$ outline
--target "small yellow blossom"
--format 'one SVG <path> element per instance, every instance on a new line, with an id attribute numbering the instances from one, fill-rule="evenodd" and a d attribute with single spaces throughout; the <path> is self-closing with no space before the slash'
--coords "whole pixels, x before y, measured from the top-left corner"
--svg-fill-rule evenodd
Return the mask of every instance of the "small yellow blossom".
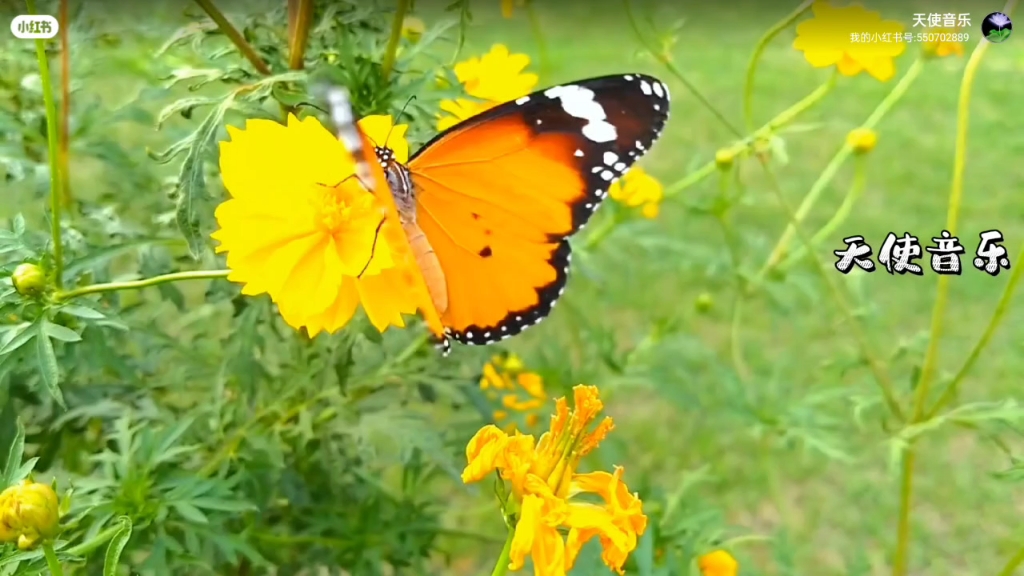
<path id="1" fill-rule="evenodd" d="M 611 198 L 629 207 L 635 207 L 642 206 L 641 211 L 644 217 L 651 219 L 656 218 L 658 214 L 664 191 L 661 183 L 638 166 L 634 166 L 624 176 L 609 187 L 608 193 Z"/>
<path id="2" fill-rule="evenodd" d="M 49 485 L 25 480 L 0 492 L 0 542 L 17 542 L 20 549 L 31 549 L 39 540 L 56 536 L 59 531 L 59 504 L 57 496 Z"/>
<path id="3" fill-rule="evenodd" d="M 881 38 L 903 33 L 905 27 L 897 21 L 883 20 L 879 12 L 867 10 L 859 4 L 837 7 L 826 1 L 817 1 L 812 4 L 813 18 L 802 22 L 796 27 L 797 37 L 793 44 L 794 48 L 803 52 L 807 61 L 814 67 L 826 67 L 835 65 L 838 71 L 845 76 L 854 76 L 864 71 L 882 82 L 894 77 L 895 71 L 894 58 L 902 54 L 906 47 L 904 42 L 886 42 L 881 40 L 861 42 L 860 35 L 867 33 Z"/>
<path id="4" fill-rule="evenodd" d="M 856 154 L 863 154 L 872 151 L 876 146 L 878 138 L 877 134 L 874 130 L 867 128 L 856 128 L 849 132 L 846 139 L 847 143 L 853 150 Z"/>
<path id="5" fill-rule="evenodd" d="M 339 139 L 312 117 L 301 120 L 290 114 L 286 124 L 261 119 L 249 120 L 244 130 L 228 127 L 229 141 L 221 142 L 220 163 L 222 179 L 231 197 L 214 211 L 220 228 L 211 236 L 219 242 L 217 253 L 227 252 L 228 279 L 241 284 L 243 295 L 269 294 L 286 322 L 296 328 L 305 327 L 311 337 L 321 331 L 334 332 L 348 323 L 360 304 L 375 327 L 382 332 L 390 325 L 404 326 L 403 314 L 414 314 L 418 308 L 424 310 L 434 334 L 442 332 L 434 309 L 425 310 L 418 277 L 393 206 L 382 201 L 388 195 L 372 195 L 355 176 L 355 160 Z M 384 181 L 378 165 L 372 162 L 378 182 Z M 388 144 L 399 149 L 399 133 Z"/>
<path id="6" fill-rule="evenodd" d="M 955 28 L 942 28 L 940 29 L 929 29 L 927 36 L 936 39 L 922 43 L 922 49 L 925 55 L 929 57 L 945 57 L 953 55 L 959 56 L 963 56 L 964 52 L 964 46 L 962 41 L 946 40 L 943 38 L 955 38 L 968 36 L 961 29 Z"/>
<path id="7" fill-rule="evenodd" d="M 467 466 L 461 475 L 465 483 L 480 481 L 495 471 L 512 486 L 512 501 L 508 504 L 516 508 L 518 518 L 511 544 L 509 570 L 520 570 L 528 556 L 532 558 L 536 576 L 564 576 L 570 571 L 581 548 L 595 536 L 601 545 L 603 562 L 621 576 L 625 562 L 646 529 L 647 519 L 642 510 L 642 502 L 622 481 L 624 468 L 616 466 L 613 472 L 576 473 L 576 469 L 581 459 L 598 446 L 615 425 L 608 416 L 592 428 L 603 406 L 596 386 L 574 386 L 574 408 L 570 410 L 564 397 L 557 400 L 550 428 L 537 440 L 531 435 L 509 435 L 492 425 L 483 427 L 467 444 Z M 598 496 L 600 503 L 578 500 L 583 493 Z"/>
<path id="8" fill-rule="evenodd" d="M 736 152 L 729 148 L 723 148 L 716 151 L 715 156 L 715 162 L 717 167 L 722 170 L 726 170 L 732 166 L 736 156 Z"/>
<path id="9" fill-rule="evenodd" d="M 403 20 L 402 24 L 401 35 L 413 43 L 417 43 L 422 37 L 426 28 L 425 24 L 422 19 L 414 16 L 406 16 Z"/>
<path id="10" fill-rule="evenodd" d="M 35 296 L 41 293 L 46 287 L 46 281 L 45 274 L 41 267 L 33 263 L 22 263 L 17 266 L 13 272 L 11 277 L 13 285 L 17 292 L 24 296 Z"/>
<path id="11" fill-rule="evenodd" d="M 538 412 L 547 404 L 547 394 L 542 377 L 526 370 L 522 361 L 515 353 L 506 355 L 496 355 L 483 367 L 480 383 L 480 389 L 485 392 L 489 399 L 501 406 L 493 412 L 493 420 L 499 423 L 506 420 L 511 412 L 522 414 L 528 428 L 533 428 L 539 420 Z M 511 422 L 504 431 L 511 433 L 518 429 L 515 422 Z"/>
<path id="12" fill-rule="evenodd" d="M 702 576 L 736 576 L 738 572 L 738 562 L 727 552 L 723 550 L 716 550 L 700 557 L 698 563 Z"/>
<path id="13" fill-rule="evenodd" d="M 501 44 L 495 44 L 490 52 L 481 57 L 474 57 L 455 65 L 454 71 L 466 94 L 477 100 L 458 98 L 454 100 L 443 100 L 440 105 L 441 110 L 449 115 L 439 115 L 438 130 L 444 130 L 468 118 L 502 103 L 522 97 L 532 92 L 539 80 L 536 74 L 524 72 L 530 62 L 530 58 L 525 54 L 512 54 L 507 47 Z"/>
<path id="14" fill-rule="evenodd" d="M 442 111 L 447 113 L 447 115 L 438 115 L 437 128 L 440 131 L 444 131 L 469 118 L 496 106 L 498 103 L 473 100 L 461 98 L 442 100 L 439 105 Z"/>

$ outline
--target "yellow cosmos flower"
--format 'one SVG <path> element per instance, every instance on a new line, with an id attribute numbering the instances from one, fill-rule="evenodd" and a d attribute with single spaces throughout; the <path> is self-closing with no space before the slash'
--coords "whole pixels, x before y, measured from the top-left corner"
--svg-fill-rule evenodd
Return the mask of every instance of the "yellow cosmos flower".
<path id="1" fill-rule="evenodd" d="M 927 56 L 932 57 L 963 56 L 964 52 L 963 42 L 955 41 L 936 40 L 922 43 L 922 49 Z M 929 30 L 929 35 L 934 33 L 936 38 L 954 38 L 966 35 L 960 29 L 954 28 L 941 28 L 934 31 Z"/>
<path id="2" fill-rule="evenodd" d="M 869 152 L 875 148 L 878 138 L 877 134 L 874 130 L 867 128 L 855 128 L 849 132 L 846 138 L 847 143 L 853 150 L 856 154 L 863 154 Z"/>
<path id="3" fill-rule="evenodd" d="M 854 76 L 864 71 L 882 82 L 890 79 L 895 73 L 894 58 L 902 54 L 906 47 L 904 42 L 884 41 L 885 37 L 893 38 L 904 31 L 904 26 L 897 21 L 882 20 L 879 12 L 867 10 L 858 4 L 838 8 L 827 1 L 816 1 L 812 6 L 814 17 L 797 25 L 797 37 L 793 44 L 794 48 L 803 52 L 807 61 L 814 67 L 826 67 L 835 65 L 840 73 L 847 76 Z M 865 33 L 876 35 L 878 39 L 866 42 L 854 42 L 851 36 Z"/>
<path id="4" fill-rule="evenodd" d="M 716 550 L 700 557 L 698 561 L 698 566 L 701 572 L 702 576 L 736 576 L 738 572 L 738 562 L 727 552 L 723 550 Z"/>
<path id="5" fill-rule="evenodd" d="M 414 314 L 417 309 L 432 311 L 427 320 L 435 334 L 440 333 L 440 322 L 433 322 L 437 310 L 423 307 L 415 268 L 409 265 L 408 252 L 389 194 L 371 195 L 354 175 L 355 161 L 339 140 L 313 117 L 301 120 L 290 114 L 286 125 L 267 120 L 248 120 L 244 130 L 228 127 L 230 141 L 220 143 L 221 178 L 231 197 L 214 211 L 220 228 L 211 236 L 220 243 L 215 251 L 227 253 L 228 279 L 242 284 L 243 295 L 269 294 L 286 322 L 296 328 L 305 327 L 311 337 L 321 331 L 334 332 L 347 324 L 361 302 L 374 327 L 383 332 L 389 325 L 404 326 L 403 314 Z"/>
<path id="6" fill-rule="evenodd" d="M 525 54 L 512 54 L 504 44 L 495 44 L 488 53 L 481 57 L 474 57 L 455 65 L 454 71 L 459 81 L 463 86 L 466 93 L 477 98 L 501 103 L 516 99 L 532 92 L 539 79 L 536 74 L 523 72 L 530 63 L 530 57 Z"/>
<path id="7" fill-rule="evenodd" d="M 56 536 L 59 531 L 59 504 L 57 496 L 49 485 L 25 480 L 0 492 L 0 542 L 17 542 L 20 549 L 30 549 L 41 539 Z"/>
<path id="8" fill-rule="evenodd" d="M 541 375 L 527 371 L 521 359 L 514 354 L 503 355 L 497 355 L 484 365 L 480 382 L 480 388 L 490 400 L 500 405 L 492 415 L 495 422 L 503 422 L 513 413 L 521 414 L 527 428 L 534 428 L 539 421 L 539 411 L 546 405 L 548 396 Z M 506 425 L 505 432 L 512 433 L 518 429 L 515 421 Z"/>
<path id="9" fill-rule="evenodd" d="M 659 213 L 664 190 L 661 183 L 638 166 L 634 166 L 624 176 L 609 187 L 608 193 L 611 198 L 626 206 L 633 207 L 642 206 L 641 211 L 645 217 L 651 219 L 656 218 Z"/>
<path id="10" fill-rule="evenodd" d="M 597 387 L 579 385 L 574 388 L 574 407 L 571 411 L 564 397 L 558 399 L 549 430 L 536 441 L 532 435 L 509 435 L 492 425 L 483 427 L 467 445 L 467 466 L 462 475 L 465 483 L 480 481 L 494 471 L 512 486 L 512 499 L 509 504 L 515 507 L 517 520 L 511 545 L 509 570 L 520 570 L 528 556 L 532 557 L 536 576 L 564 576 L 571 569 L 580 550 L 590 539 L 597 537 L 602 549 L 602 560 L 620 576 L 627 557 L 636 547 L 638 539 L 646 529 L 647 518 L 643 513 L 641 500 L 622 482 L 623 468 L 616 466 L 613 472 L 576 473 L 580 459 L 597 447 L 614 426 L 609 417 L 592 427 L 603 407 Z M 599 496 L 601 504 L 575 499 L 583 493 Z"/>
<path id="11" fill-rule="evenodd" d="M 443 131 L 469 118 L 496 106 L 498 103 L 458 98 L 453 100 L 449 99 L 442 100 L 439 105 L 442 111 L 449 113 L 446 115 L 439 115 L 437 123 L 437 130 Z"/>

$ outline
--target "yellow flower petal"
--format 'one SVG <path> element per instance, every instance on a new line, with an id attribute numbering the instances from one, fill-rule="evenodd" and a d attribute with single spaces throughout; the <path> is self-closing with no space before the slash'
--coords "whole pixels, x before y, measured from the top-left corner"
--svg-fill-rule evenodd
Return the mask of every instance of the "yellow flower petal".
<path id="1" fill-rule="evenodd" d="M 509 437 L 505 432 L 492 425 L 487 425 L 480 429 L 469 442 L 466 449 L 467 465 L 462 474 L 463 483 L 475 482 L 480 480 L 495 470 Z"/>
<path id="2" fill-rule="evenodd" d="M 698 566 L 701 572 L 702 576 L 736 576 L 739 566 L 737 561 L 727 552 L 723 550 L 716 550 L 702 556 L 698 559 Z"/>
<path id="3" fill-rule="evenodd" d="M 867 10 L 858 4 L 839 7 L 824 1 L 817 1 L 812 6 L 813 18 L 797 24 L 797 37 L 793 44 L 794 48 L 803 52 L 806 60 L 814 67 L 836 66 L 839 73 L 850 77 L 864 71 L 880 80 L 887 80 L 895 74 L 894 58 L 906 49 L 905 43 L 882 40 L 903 33 L 904 27 L 900 22 L 883 20 L 879 12 Z M 854 41 L 852 37 L 867 33 L 873 37 L 868 42 Z"/>
<path id="4" fill-rule="evenodd" d="M 473 100 L 459 98 L 455 100 L 446 99 L 441 101 L 439 105 L 441 110 L 449 115 L 438 115 L 437 129 L 442 132 L 469 118 L 485 111 L 495 106 L 494 103 L 481 102 Z"/>
<path id="5" fill-rule="evenodd" d="M 358 120 L 358 125 L 363 132 L 375 145 L 390 148 L 394 155 L 394 159 L 401 164 L 407 164 L 409 156 L 409 144 L 406 138 L 408 124 L 394 124 L 392 116 L 388 115 L 371 115 Z"/>

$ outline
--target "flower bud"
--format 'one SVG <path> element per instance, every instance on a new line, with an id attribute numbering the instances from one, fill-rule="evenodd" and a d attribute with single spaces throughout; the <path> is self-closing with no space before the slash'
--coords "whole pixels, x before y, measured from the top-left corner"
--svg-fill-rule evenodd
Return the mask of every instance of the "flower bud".
<path id="1" fill-rule="evenodd" d="M 45 273 L 39 265 L 31 263 L 22 263 L 16 267 L 12 275 L 12 281 L 14 286 L 18 293 L 24 296 L 35 296 L 41 293 L 45 287 L 46 283 Z"/>
<path id="2" fill-rule="evenodd" d="M 723 550 L 716 550 L 700 557 L 698 563 L 702 576 L 736 576 L 739 566 L 737 561 L 727 552 Z"/>
<path id="3" fill-rule="evenodd" d="M 406 16 L 403 21 L 401 32 L 404 37 L 414 44 L 418 42 L 422 37 L 425 31 L 425 24 L 422 19 L 412 16 Z"/>
<path id="4" fill-rule="evenodd" d="M 714 305 L 714 300 L 712 295 L 707 292 L 703 292 L 695 299 L 694 306 L 698 312 L 709 312 Z"/>
<path id="5" fill-rule="evenodd" d="M 877 133 L 873 130 L 866 128 L 856 128 L 848 133 L 846 141 L 852 148 L 855 153 L 862 154 L 872 151 L 877 143 Z"/>
<path id="6" fill-rule="evenodd" d="M 0 495 L 0 541 L 7 542 L 17 541 L 20 549 L 31 549 L 40 539 L 55 537 L 59 531 L 59 503 L 57 495 L 49 485 L 25 480 L 4 490 Z"/>
<path id="7" fill-rule="evenodd" d="M 735 158 L 735 154 L 731 149 L 723 148 L 715 152 L 715 163 L 719 169 L 725 170 L 731 167 Z"/>

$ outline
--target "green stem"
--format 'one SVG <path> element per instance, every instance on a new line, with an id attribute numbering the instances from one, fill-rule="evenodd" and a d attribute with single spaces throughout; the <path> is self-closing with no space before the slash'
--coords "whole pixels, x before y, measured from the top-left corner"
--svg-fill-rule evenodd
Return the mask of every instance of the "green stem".
<path id="1" fill-rule="evenodd" d="M 947 220 L 945 229 L 955 236 L 959 217 L 962 198 L 970 110 L 971 92 L 977 71 L 990 43 L 982 39 L 972 53 L 966 65 L 960 87 L 957 111 L 957 124 L 953 165 L 953 172 L 947 211 Z M 936 287 L 936 298 L 933 306 L 929 339 L 919 378 L 914 391 L 910 424 L 920 423 L 925 415 L 927 399 L 936 365 L 946 309 L 948 303 L 949 275 L 939 275 Z M 910 534 L 909 517 L 913 493 L 914 465 L 914 445 L 907 447 L 901 474 L 900 513 L 897 529 L 897 539 L 892 572 L 892 576 L 907 576 L 909 560 Z M 1018 0 L 1009 0 L 1002 12 L 1010 15 Z"/>
<path id="2" fill-rule="evenodd" d="M 47 542 L 42 545 L 42 547 L 46 561 L 48 567 L 52 576 L 63 576 L 63 571 L 52 544 Z"/>
<path id="3" fill-rule="evenodd" d="M 389 79 L 395 62 L 399 43 L 403 26 L 404 20 L 410 4 L 410 0 L 398 0 L 386 49 L 382 63 L 382 74 L 385 81 Z"/>
<path id="4" fill-rule="evenodd" d="M 634 16 L 630 0 L 623 0 L 627 17 L 634 34 L 647 51 L 657 60 L 664 65 L 669 72 L 680 81 L 695 98 L 721 123 L 738 137 L 743 137 L 742 133 L 734 126 L 728 120 L 672 63 L 667 54 L 653 48 L 647 43 L 646 36 L 641 31 Z"/>
<path id="5" fill-rule="evenodd" d="M 264 75 L 271 75 L 272 72 L 268 65 L 264 62 L 252 46 L 227 19 L 221 11 L 213 4 L 212 0 L 194 0 L 217 25 L 220 30 L 226 35 L 239 50 L 242 55 L 250 62 L 257 71 Z"/>
<path id="6" fill-rule="evenodd" d="M 46 119 L 50 176 L 50 194 L 49 198 L 51 217 L 51 238 L 53 245 L 54 284 L 58 290 L 63 287 L 63 249 L 61 233 L 61 224 L 62 186 L 61 181 L 57 111 L 54 98 L 52 80 L 50 74 L 44 39 L 35 39 L 35 45 L 41 80 Z M 36 14 L 35 0 L 26 0 L 27 13 Z"/>
<path id="7" fill-rule="evenodd" d="M 58 293 L 55 297 L 57 301 L 65 301 L 88 294 L 144 288 L 166 283 L 187 280 L 213 279 L 224 278 L 230 274 L 230 270 L 203 270 L 199 271 L 188 271 L 171 273 L 133 281 L 115 282 L 90 285 Z"/>
<path id="8" fill-rule="evenodd" d="M 742 342 L 740 334 L 741 324 L 742 295 L 745 291 L 745 279 L 741 270 L 741 246 L 737 239 L 730 215 L 732 207 L 732 200 L 729 196 L 730 178 L 736 168 L 733 164 L 731 168 L 720 169 L 718 205 L 714 211 L 715 217 L 720 226 L 727 250 L 736 288 L 735 298 L 733 304 L 729 340 L 730 355 L 735 369 L 740 379 L 745 382 L 749 380 L 750 373 L 743 356 Z"/>
<path id="9" fill-rule="evenodd" d="M 730 154 L 734 156 L 749 148 L 755 138 L 754 134 L 770 134 L 775 132 L 792 121 L 799 115 L 807 110 L 827 95 L 834 86 L 836 76 L 834 73 L 827 81 L 805 97 L 779 114 L 741 141 L 729 149 Z M 716 162 L 712 160 L 706 164 L 675 183 L 667 187 L 664 193 L 664 198 L 671 198 L 713 174 L 716 169 Z"/>
<path id="10" fill-rule="evenodd" d="M 797 8 L 770 28 L 759 40 L 755 47 L 747 67 L 743 96 L 743 106 L 745 123 L 748 130 L 752 130 L 753 120 L 752 103 L 754 79 L 757 66 L 764 51 L 773 39 L 810 8 L 814 0 L 804 0 Z"/>
<path id="11" fill-rule="evenodd" d="M 1001 571 L 999 572 L 997 576 L 1012 576 L 1016 570 L 1024 561 L 1024 547 L 1021 547 L 1008 561 Z"/>
<path id="12" fill-rule="evenodd" d="M 67 555 L 80 557 L 85 556 L 102 546 L 115 536 L 121 530 L 121 526 L 116 526 L 105 529 L 90 540 L 86 542 L 64 550 Z"/>
<path id="13" fill-rule="evenodd" d="M 510 527 L 502 550 L 498 558 L 492 571 L 491 576 L 503 576 L 507 573 L 509 568 L 511 548 L 515 532 L 514 528 Z"/>
<path id="14" fill-rule="evenodd" d="M 840 207 L 832 217 L 811 239 L 811 246 L 802 245 L 775 267 L 783 271 L 804 257 L 808 251 L 821 244 L 833 234 L 846 220 L 852 212 L 853 207 L 862 195 L 865 188 L 866 176 L 866 169 L 864 157 L 859 155 L 855 161 L 854 176 L 853 181 Z"/>
<path id="15" fill-rule="evenodd" d="M 857 343 L 861 353 L 873 375 L 888 409 L 898 420 L 904 420 L 904 415 L 896 396 L 894 383 L 886 368 L 874 352 L 867 337 L 834 274 L 831 273 L 831 266 L 826 267 L 816 252 L 810 251 L 811 261 L 816 272 L 825 283 L 844 321 L 849 328 Z M 791 225 L 796 225 L 795 213 L 787 201 L 773 169 L 766 159 L 759 157 L 762 167 L 768 178 L 770 186 Z M 810 241 L 797 225 L 796 234 L 801 243 L 806 244 Z"/>
<path id="16" fill-rule="evenodd" d="M 795 233 L 795 227 L 804 220 L 826 188 L 834 178 L 843 164 L 853 154 L 853 146 L 848 142 L 844 142 L 815 182 L 797 209 L 794 222 L 790 223 L 757 276 L 759 280 L 777 265 L 784 255 Z M 905 94 L 924 68 L 924 60 L 918 58 L 893 89 L 881 102 L 860 127 L 872 130 Z"/>
<path id="17" fill-rule="evenodd" d="M 304 66 L 304 59 L 311 23 L 314 13 L 314 0 L 289 0 L 288 4 L 289 16 L 289 68 L 293 70 L 301 70 Z"/>
<path id="18" fill-rule="evenodd" d="M 923 420 L 930 420 L 956 396 L 959 384 L 974 365 L 981 353 L 988 345 L 1005 316 L 1024 271 L 1024 266 L 1015 266 L 987 326 L 976 344 L 969 354 L 963 365 L 941 393 L 935 404 L 928 412 Z M 1024 262 L 1024 244 L 1022 246 L 1013 262 Z"/>

